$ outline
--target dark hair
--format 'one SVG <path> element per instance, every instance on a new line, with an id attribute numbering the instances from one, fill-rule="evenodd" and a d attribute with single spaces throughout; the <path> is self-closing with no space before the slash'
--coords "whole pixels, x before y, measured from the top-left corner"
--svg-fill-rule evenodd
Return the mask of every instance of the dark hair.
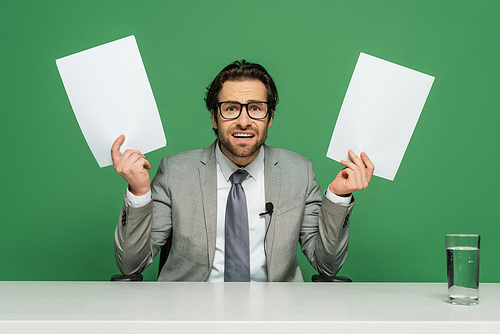
<path id="1" fill-rule="evenodd" d="M 253 79 L 260 80 L 265 85 L 267 92 L 267 101 L 270 105 L 271 112 L 269 117 L 272 117 L 278 102 L 278 91 L 272 78 L 262 65 L 251 63 L 244 60 L 234 62 L 225 67 L 215 78 L 211 84 L 207 87 L 207 91 L 205 97 L 206 106 L 209 111 L 216 111 L 218 100 L 218 95 L 225 81 L 240 81 L 246 79 Z"/>

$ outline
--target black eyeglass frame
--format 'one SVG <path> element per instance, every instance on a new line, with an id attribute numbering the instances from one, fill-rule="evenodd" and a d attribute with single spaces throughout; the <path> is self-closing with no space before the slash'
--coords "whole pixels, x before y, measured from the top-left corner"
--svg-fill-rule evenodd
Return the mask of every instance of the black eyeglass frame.
<path id="1" fill-rule="evenodd" d="M 217 103 L 219 114 L 220 114 L 222 118 L 230 120 L 239 118 L 244 106 L 248 116 L 252 119 L 254 119 L 259 120 L 264 119 L 269 115 L 269 111 L 271 107 L 272 104 L 268 102 L 260 101 L 253 101 L 246 104 L 241 103 L 237 101 L 222 101 L 224 102 L 219 102 Z M 236 117 L 228 118 L 223 116 L 221 110 L 221 105 L 225 103 L 232 103 L 239 104 L 241 108 L 237 116 Z M 254 104 L 255 103 L 263 103 L 267 105 L 267 109 L 266 114 L 262 117 L 260 118 L 252 117 L 249 112 L 248 107 L 250 104 Z"/>

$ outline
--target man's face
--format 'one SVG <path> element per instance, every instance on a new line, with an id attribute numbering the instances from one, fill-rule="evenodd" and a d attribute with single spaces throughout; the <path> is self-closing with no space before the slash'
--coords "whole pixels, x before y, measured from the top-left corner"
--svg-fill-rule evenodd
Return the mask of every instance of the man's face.
<path id="1" fill-rule="evenodd" d="M 218 130 L 218 135 L 221 146 L 221 151 L 231 160 L 239 166 L 245 166 L 252 162 L 258 154 L 260 148 L 264 143 L 267 137 L 267 129 L 272 125 L 272 120 L 269 116 L 264 119 L 253 119 L 249 117 L 246 108 L 243 108 L 240 115 L 237 119 L 228 120 L 221 117 L 217 110 L 212 110 L 213 127 Z M 223 85 L 218 97 L 218 102 L 231 101 L 236 101 L 245 104 L 250 102 L 261 101 L 267 102 L 267 91 L 265 86 L 260 80 L 246 80 L 242 81 L 226 81 Z"/>

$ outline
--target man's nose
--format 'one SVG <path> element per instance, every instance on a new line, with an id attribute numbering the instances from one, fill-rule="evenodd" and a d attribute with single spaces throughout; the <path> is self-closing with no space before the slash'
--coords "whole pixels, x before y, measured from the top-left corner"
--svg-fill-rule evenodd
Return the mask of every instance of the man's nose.
<path id="1" fill-rule="evenodd" d="M 251 119 L 248 114 L 248 107 L 246 106 L 242 106 L 242 109 L 240 115 L 237 119 L 237 123 L 242 127 L 244 128 L 251 124 Z"/>

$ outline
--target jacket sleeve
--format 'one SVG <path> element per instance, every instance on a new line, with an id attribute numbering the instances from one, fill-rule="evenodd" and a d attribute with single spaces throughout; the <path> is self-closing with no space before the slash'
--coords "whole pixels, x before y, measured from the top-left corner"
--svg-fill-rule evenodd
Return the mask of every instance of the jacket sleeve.
<path id="1" fill-rule="evenodd" d="M 116 264 L 121 272 L 126 275 L 137 273 L 141 273 L 145 268 L 151 264 L 170 234 L 171 230 L 171 205 L 167 190 L 167 183 L 166 162 L 165 158 L 160 165 L 151 185 L 153 199 L 145 207 L 135 208 L 129 206 L 124 202 L 120 215 L 119 221 L 115 230 L 115 236 L 114 243 Z"/>
<path id="2" fill-rule="evenodd" d="M 313 267 L 318 273 L 330 276 L 336 275 L 342 266 L 347 256 L 349 239 L 349 231 L 350 227 L 349 220 L 354 204 L 354 197 L 349 206 L 337 205 L 322 195 L 321 190 L 314 174 L 311 161 L 308 165 L 309 184 L 306 193 L 306 197 L 303 222 L 300 234 L 300 242 L 302 251 L 306 256 Z"/>

